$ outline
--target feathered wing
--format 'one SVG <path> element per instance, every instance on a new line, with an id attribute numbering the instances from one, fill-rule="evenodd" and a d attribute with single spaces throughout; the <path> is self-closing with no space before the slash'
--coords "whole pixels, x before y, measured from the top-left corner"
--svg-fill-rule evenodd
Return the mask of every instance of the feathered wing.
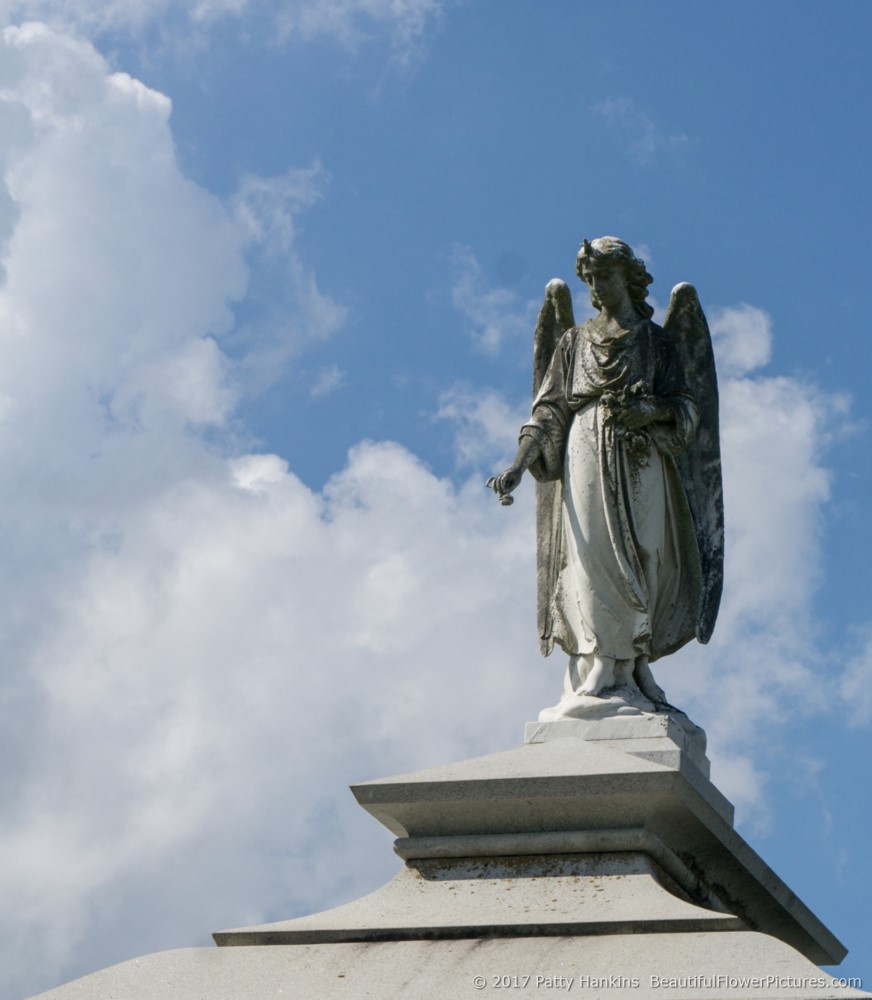
<path id="1" fill-rule="evenodd" d="M 717 617 L 723 585 L 724 519 L 719 429 L 717 380 L 710 332 L 695 289 L 692 285 L 683 282 L 673 289 L 663 328 L 675 343 L 684 371 L 685 379 L 699 408 L 699 423 L 695 440 L 675 458 L 691 510 L 700 553 L 703 583 L 696 633 L 698 641 L 705 644 L 710 639 Z"/>
<path id="2" fill-rule="evenodd" d="M 541 655 L 549 655 L 553 648 L 551 603 L 560 565 L 561 514 L 563 485 L 561 480 L 536 483 L 537 569 L 537 621 Z M 552 358 L 554 351 L 564 332 L 574 326 L 571 293 L 566 283 L 559 279 L 553 279 L 546 285 L 544 302 L 540 310 L 534 336 L 533 373 L 532 393 L 535 400 Z"/>

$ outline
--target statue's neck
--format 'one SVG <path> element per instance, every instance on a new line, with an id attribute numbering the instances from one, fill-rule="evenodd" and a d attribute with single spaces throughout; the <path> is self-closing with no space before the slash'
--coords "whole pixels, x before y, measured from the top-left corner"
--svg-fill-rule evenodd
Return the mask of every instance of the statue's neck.
<path id="1" fill-rule="evenodd" d="M 604 333 L 609 334 L 614 334 L 624 331 L 630 331 L 636 329 L 643 320 L 633 308 L 612 312 L 602 308 L 593 321 L 594 325 Z"/>

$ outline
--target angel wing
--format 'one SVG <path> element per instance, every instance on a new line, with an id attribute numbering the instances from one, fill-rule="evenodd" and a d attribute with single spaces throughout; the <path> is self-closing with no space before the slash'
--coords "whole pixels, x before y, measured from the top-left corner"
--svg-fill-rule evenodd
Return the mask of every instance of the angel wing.
<path id="1" fill-rule="evenodd" d="M 565 331 L 575 325 L 572 304 L 571 293 L 566 283 L 560 279 L 554 278 L 546 285 L 544 301 L 539 313 L 534 335 L 533 376 L 532 392 L 535 399 L 551 361 L 556 346 Z"/>
<path id="2" fill-rule="evenodd" d="M 563 486 L 561 480 L 536 483 L 537 565 L 537 619 L 541 654 L 548 656 L 553 648 L 551 601 L 560 564 L 560 522 Z M 535 400 L 552 358 L 554 351 L 564 332 L 575 325 L 570 289 L 562 279 L 553 279 L 546 285 L 544 302 L 540 310 L 534 336 L 532 395 Z"/>
<path id="3" fill-rule="evenodd" d="M 724 520 L 719 429 L 717 380 L 710 332 L 695 289 L 686 282 L 673 287 L 663 327 L 676 346 L 684 371 L 685 378 L 699 408 L 699 422 L 695 439 L 687 449 L 675 458 L 684 485 L 692 515 L 700 553 L 703 583 L 696 635 L 701 644 L 709 641 L 716 621 L 723 587 Z"/>

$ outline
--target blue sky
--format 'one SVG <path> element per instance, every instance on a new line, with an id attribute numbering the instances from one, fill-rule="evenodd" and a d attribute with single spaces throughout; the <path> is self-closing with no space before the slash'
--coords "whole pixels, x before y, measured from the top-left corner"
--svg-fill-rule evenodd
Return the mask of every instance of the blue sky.
<path id="1" fill-rule="evenodd" d="M 872 978 L 868 777 L 872 707 L 869 351 L 864 319 L 869 266 L 868 3 L 508 3 L 435 0 L 79 0 L 0 1 L 0 253 L 0 545 L 2 860 L 0 994 L 20 998 L 107 964 L 157 949 L 206 943 L 211 930 L 297 915 L 354 897 L 386 880 L 395 866 L 388 836 L 352 803 L 348 783 L 507 748 L 559 690 L 563 664 L 537 656 L 530 488 L 505 510 L 481 486 L 510 457 L 529 396 L 532 324 L 547 280 L 571 279 L 578 313 L 585 299 L 572 269 L 579 240 L 614 233 L 646 257 L 660 309 L 678 280 L 695 282 L 714 331 L 721 382 L 728 539 L 726 596 L 716 638 L 659 664 L 657 679 L 709 734 L 714 780 L 736 804 L 740 832 L 851 950 L 838 974 Z"/>

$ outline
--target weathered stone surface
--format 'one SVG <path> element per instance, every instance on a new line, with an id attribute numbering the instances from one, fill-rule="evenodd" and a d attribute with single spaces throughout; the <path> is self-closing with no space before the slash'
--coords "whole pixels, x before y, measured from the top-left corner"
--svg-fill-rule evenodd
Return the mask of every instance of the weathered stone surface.
<path id="1" fill-rule="evenodd" d="M 572 853 L 458 858 L 439 857 L 410 859 L 400 873 L 382 889 L 357 901 L 314 916 L 215 934 L 218 945 L 251 945 L 443 938 L 624 933 L 675 930 L 745 930 L 747 925 L 733 915 L 689 903 L 681 888 L 644 851 L 582 854 Z"/>
<path id="2" fill-rule="evenodd" d="M 393 1000 L 472 1000 L 504 995 L 525 998 L 564 995 L 580 1000 L 771 1000 L 818 1000 L 837 997 L 869 997 L 868 993 L 841 987 L 791 948 L 770 936 L 753 932 L 701 933 L 620 934 L 604 936 L 450 940 L 199 949 L 162 952 L 126 962 L 40 995 L 39 1000 Z M 557 977 L 572 978 L 571 987 L 557 983 Z"/>
<path id="3" fill-rule="evenodd" d="M 634 740 L 622 741 L 618 750 L 605 741 L 555 739 L 473 759 L 358 785 L 351 788 L 361 805 L 400 838 L 455 835 L 578 831 L 652 825 L 661 815 L 674 825 L 682 818 L 704 817 L 700 822 L 714 823 L 716 816 L 726 828 L 732 823 L 732 806 L 686 754 L 679 753 L 672 767 L 633 754 Z M 677 750 L 672 740 L 662 739 L 664 753 Z"/>
<path id="4" fill-rule="evenodd" d="M 462 838 L 463 851 L 482 855 L 495 835 L 503 837 L 501 851 L 516 855 L 542 852 L 542 834 L 554 836 L 553 851 L 565 853 L 572 834 L 617 836 L 639 828 L 656 837 L 693 877 L 685 887 L 693 899 L 715 896 L 726 910 L 741 918 L 749 928 L 763 930 L 786 941 L 816 962 L 838 963 L 846 950 L 732 828 L 732 807 L 684 751 L 670 764 L 668 748 L 677 749 L 673 739 L 663 736 L 663 763 L 636 755 L 632 738 L 613 745 L 609 741 L 557 738 L 454 764 L 354 786 L 359 803 L 400 838 L 398 846 L 405 858 L 415 857 L 417 842 L 431 850 L 438 837 L 448 851 L 453 838 Z M 658 753 L 646 744 L 642 753 Z M 611 848 L 605 839 L 601 849 Z"/>

